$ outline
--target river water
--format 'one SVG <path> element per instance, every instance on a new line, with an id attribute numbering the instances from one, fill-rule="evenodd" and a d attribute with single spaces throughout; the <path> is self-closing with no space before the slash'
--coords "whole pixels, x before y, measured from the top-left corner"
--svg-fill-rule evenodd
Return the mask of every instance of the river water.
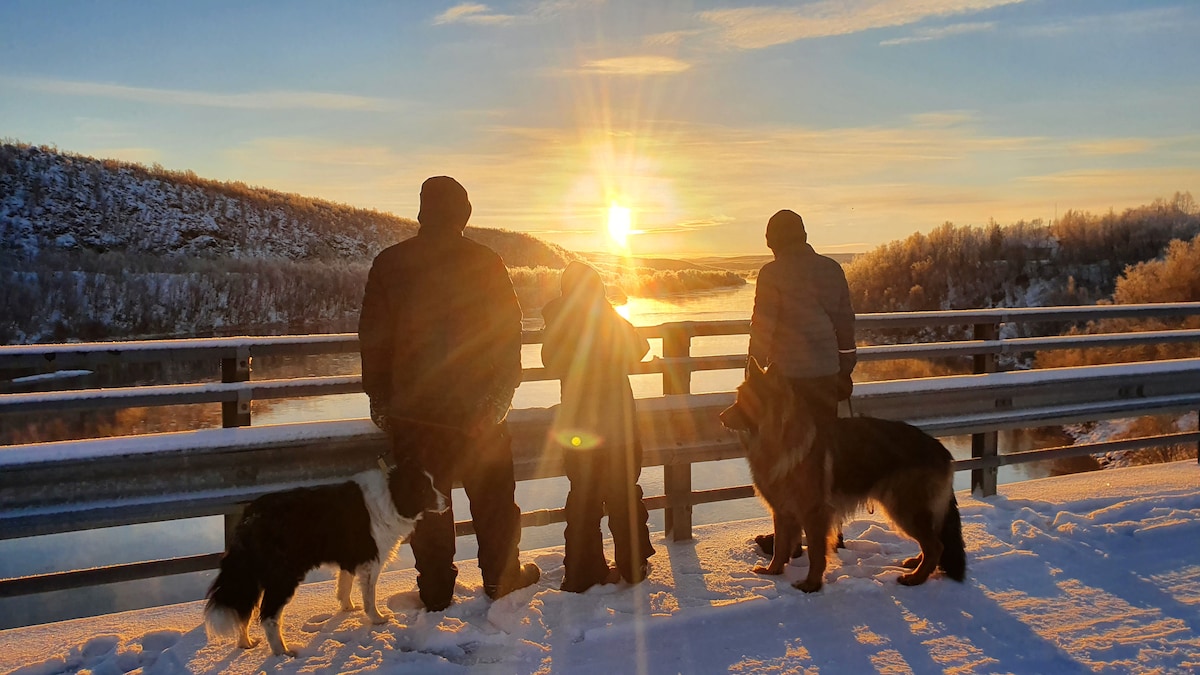
<path id="1" fill-rule="evenodd" d="M 217 517 L 68 533 L 0 542 L 0 578 L 219 551 L 223 546 L 223 522 Z M 109 612 L 201 599 L 215 572 L 206 572 L 19 598 L 0 599 L 0 629 Z M 655 325 L 669 322 L 749 319 L 755 286 L 749 284 L 735 289 L 704 291 L 666 299 L 631 298 L 618 311 L 636 325 Z M 255 425 L 367 417 L 369 411 L 365 394 L 255 402 L 252 417 Z M 316 366 L 307 366 L 290 359 L 255 364 L 255 378 L 294 377 L 300 374 L 325 375 L 358 373 L 357 354 L 318 359 Z M 744 459 L 693 464 L 693 485 L 696 490 L 750 484 Z M 566 478 L 525 481 L 517 486 L 517 500 L 523 511 L 562 507 L 567 492 Z M 694 506 L 694 522 L 698 524 L 754 518 L 768 515 L 756 498 Z M 558 383 L 553 381 L 523 383 L 514 397 L 514 407 L 546 407 L 558 403 Z M 692 355 L 745 354 L 748 336 L 693 338 Z M 692 392 L 732 391 L 741 380 L 741 370 L 697 372 L 692 377 Z M 562 524 L 524 529 L 522 536 L 522 551 L 562 545 Z M 630 377 L 636 399 L 662 396 L 662 379 L 657 374 Z M 663 493 L 662 467 L 647 467 L 640 478 L 647 497 Z M 1046 475 L 1046 468 L 1002 467 L 1001 483 Z M 1002 452 L 1029 448 L 1033 441 L 1030 435 L 1012 434 L 1001 437 Z M 943 439 L 956 457 L 970 457 L 969 438 Z M 475 543 L 472 536 L 458 539 L 458 560 L 475 558 Z M 540 366 L 539 345 L 525 345 L 522 358 L 526 367 Z M 460 489 L 452 496 L 458 520 L 469 516 L 468 504 Z M 663 511 L 651 512 L 651 532 L 663 531 Z M 402 568 L 413 564 L 406 546 L 391 567 Z M 956 477 L 956 489 L 969 488 L 969 474 L 961 471 Z M 651 339 L 651 354 L 661 355 L 661 341 Z M 325 571 L 310 574 L 310 580 L 330 578 Z M 160 430 L 141 428 L 140 433 Z"/>

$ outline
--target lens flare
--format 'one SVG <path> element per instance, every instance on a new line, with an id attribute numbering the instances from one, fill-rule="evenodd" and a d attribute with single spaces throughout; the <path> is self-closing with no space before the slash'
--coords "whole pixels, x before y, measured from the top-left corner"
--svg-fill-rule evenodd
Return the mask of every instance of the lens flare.
<path id="1" fill-rule="evenodd" d="M 595 434 L 580 430 L 560 430 L 554 434 L 554 441 L 565 449 L 572 450 L 588 450 L 599 446 L 601 442 L 600 437 Z"/>

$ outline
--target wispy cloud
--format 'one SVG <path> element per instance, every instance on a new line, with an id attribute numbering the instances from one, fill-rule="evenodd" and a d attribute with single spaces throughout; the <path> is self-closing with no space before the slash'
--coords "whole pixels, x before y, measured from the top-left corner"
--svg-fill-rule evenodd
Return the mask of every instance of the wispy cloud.
<path id="1" fill-rule="evenodd" d="M 506 25 L 516 23 L 527 23 L 547 20 L 566 12 L 597 4 L 602 4 L 604 0 L 542 0 L 525 3 L 525 11 L 520 13 L 499 13 L 483 3 L 466 2 L 455 5 L 435 17 L 431 23 L 441 25 L 458 23 L 480 25 Z"/>
<path id="2" fill-rule="evenodd" d="M 915 31 L 912 35 L 900 38 L 886 40 L 880 42 L 880 46 L 894 46 L 939 40 L 948 37 L 994 30 L 995 22 L 968 22 L 936 27 L 925 28 Z"/>
<path id="3" fill-rule="evenodd" d="M 1072 150 L 1084 155 L 1099 156 L 1113 156 L 1142 154 L 1153 151 L 1156 147 L 1157 143 L 1148 139 L 1132 138 L 1113 138 L 1101 140 L 1080 142 L 1071 146 Z"/>
<path id="4" fill-rule="evenodd" d="M 50 79 L 6 78 L 0 77 L 0 83 L 30 91 L 69 96 L 97 97 L 160 105 L 194 106 L 256 110 L 284 110 L 307 109 L 343 111 L 384 111 L 397 109 L 400 105 L 398 101 L 336 93 L 277 90 L 239 93 L 228 93 L 137 87 L 117 84 Z"/>
<path id="5" fill-rule="evenodd" d="M 690 63 L 672 57 L 658 56 L 625 56 L 591 60 L 581 65 L 580 71 L 593 74 L 623 76 L 641 76 L 674 74 L 686 71 L 692 67 Z"/>
<path id="6" fill-rule="evenodd" d="M 822 0 L 799 7 L 753 7 L 707 11 L 700 14 L 701 20 L 717 28 L 720 34 L 719 41 L 727 47 L 738 49 L 759 49 L 804 39 L 854 33 L 872 29 L 908 25 L 927 19 L 969 14 L 1007 5 L 1020 3 L 1025 0 Z"/>
<path id="7" fill-rule="evenodd" d="M 495 13 L 486 5 L 478 3 L 462 3 L 448 9 L 433 19 L 435 25 L 458 23 L 493 25 L 510 23 L 517 19 L 516 15 Z"/>
<path id="8" fill-rule="evenodd" d="M 696 30 L 678 30 L 652 34 L 647 36 L 643 39 L 643 43 L 649 47 L 676 47 L 682 44 L 688 39 L 700 34 L 704 31 Z"/>

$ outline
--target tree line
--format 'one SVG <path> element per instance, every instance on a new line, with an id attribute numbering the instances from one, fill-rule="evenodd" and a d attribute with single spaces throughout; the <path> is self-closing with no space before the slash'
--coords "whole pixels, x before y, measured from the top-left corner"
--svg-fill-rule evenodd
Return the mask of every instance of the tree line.
<path id="1" fill-rule="evenodd" d="M 1100 215 L 1070 210 L 1049 225 L 1038 219 L 1003 226 L 993 221 L 984 226 L 957 226 L 948 222 L 929 231 L 885 244 L 855 258 L 845 268 L 856 312 L 879 312 L 1075 304 L 1092 304 L 1113 294 L 1118 277 L 1129 267 L 1160 257 L 1173 240 L 1188 241 L 1200 233 L 1200 211 L 1189 193 L 1176 193 L 1171 200 L 1160 199 L 1148 205 Z"/>

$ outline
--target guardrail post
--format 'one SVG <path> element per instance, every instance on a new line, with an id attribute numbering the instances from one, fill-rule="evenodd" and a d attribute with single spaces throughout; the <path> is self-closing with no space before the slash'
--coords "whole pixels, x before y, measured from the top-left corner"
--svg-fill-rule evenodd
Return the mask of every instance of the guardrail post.
<path id="1" fill-rule="evenodd" d="M 691 463 L 664 465 L 664 490 L 668 503 L 664 513 L 665 530 L 675 542 L 692 539 L 692 509 L 691 498 L 692 486 Z M 677 325 L 664 326 L 663 345 L 663 358 L 685 359 L 690 357 L 691 323 L 685 322 Z M 685 361 L 667 364 L 663 374 L 663 394 L 668 395 L 690 393 L 691 368 Z"/>
<path id="2" fill-rule="evenodd" d="M 669 359 L 685 359 L 690 357 L 690 344 L 692 329 L 690 322 L 684 322 L 673 325 L 664 325 L 663 344 L 663 357 Z M 663 395 L 690 393 L 691 368 L 685 361 L 668 364 L 664 370 Z"/>
<path id="3" fill-rule="evenodd" d="M 973 469 L 971 473 L 971 492 L 986 496 L 994 496 L 997 492 L 998 466 L 994 463 L 998 453 L 998 433 L 994 431 L 972 434 L 972 458 L 980 458 L 984 460 L 985 466 L 979 469 Z M 973 372 L 979 374 L 997 372 L 997 354 L 978 354 L 973 357 Z M 998 324 L 990 323 L 973 325 L 973 338 L 977 340 L 996 340 L 999 333 Z"/>
<path id="4" fill-rule="evenodd" d="M 226 428 L 247 426 L 251 426 L 251 400 L 248 392 L 240 392 L 237 401 L 222 401 L 222 426 Z M 251 359 L 248 347 L 239 347 L 235 358 L 222 358 L 222 383 L 250 381 L 251 371 Z M 238 506 L 231 512 L 224 514 L 224 530 L 226 550 L 236 527 L 242 517 L 244 506 Z"/>
<path id="5" fill-rule="evenodd" d="M 249 381 L 251 372 L 251 360 L 248 347 L 239 347 L 235 357 L 222 359 L 222 383 L 232 383 Z M 249 397 L 239 395 L 238 400 L 222 402 L 222 426 L 226 428 L 251 425 L 251 407 Z"/>
<path id="6" fill-rule="evenodd" d="M 673 541 L 684 541 L 692 538 L 692 509 L 691 498 L 692 486 L 691 463 L 664 465 L 664 491 L 667 498 L 667 506 L 664 512 L 664 522 L 666 531 Z"/>

